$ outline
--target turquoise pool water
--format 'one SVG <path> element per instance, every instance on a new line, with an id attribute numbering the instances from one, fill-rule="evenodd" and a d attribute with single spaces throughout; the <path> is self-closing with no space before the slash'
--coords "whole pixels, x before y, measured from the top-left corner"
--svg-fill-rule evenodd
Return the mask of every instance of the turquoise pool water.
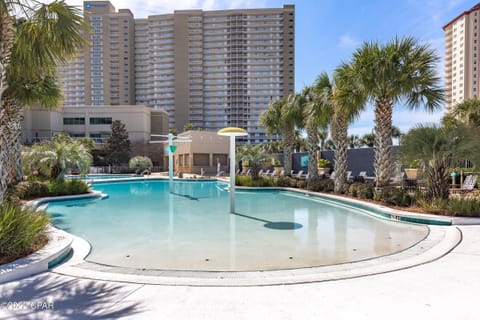
<path id="1" fill-rule="evenodd" d="M 87 240 L 92 244 L 92 251 L 86 260 L 98 263 L 124 267 L 175 270 L 205 270 L 218 271 L 273 270 L 327 265 L 367 259 L 399 252 L 424 239 L 429 232 L 426 226 L 402 223 L 376 218 L 355 209 L 336 205 L 317 197 L 309 197 L 296 193 L 276 190 L 248 191 L 236 190 L 236 214 L 229 214 L 229 195 L 226 184 L 213 181 L 175 181 L 170 192 L 168 182 L 164 180 L 134 181 L 94 183 L 94 189 L 109 195 L 108 199 L 53 202 L 46 207 L 55 225 Z"/>

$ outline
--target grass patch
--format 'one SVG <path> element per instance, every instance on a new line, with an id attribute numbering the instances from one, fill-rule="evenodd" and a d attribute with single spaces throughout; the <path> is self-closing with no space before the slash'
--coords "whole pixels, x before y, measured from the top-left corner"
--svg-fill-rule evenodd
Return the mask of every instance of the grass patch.
<path id="1" fill-rule="evenodd" d="M 48 239 L 45 233 L 46 227 L 50 221 L 46 213 L 42 212 L 36 212 L 30 209 L 22 208 L 17 205 L 10 203 L 4 203 L 0 205 L 0 264 L 7 263 L 27 255 L 41 248 L 47 243 Z"/>

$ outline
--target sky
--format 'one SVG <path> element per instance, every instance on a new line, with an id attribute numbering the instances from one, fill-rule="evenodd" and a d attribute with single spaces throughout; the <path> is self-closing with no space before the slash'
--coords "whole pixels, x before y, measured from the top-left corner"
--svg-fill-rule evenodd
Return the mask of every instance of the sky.
<path id="1" fill-rule="evenodd" d="M 331 73 L 340 63 L 349 61 L 353 52 L 365 41 L 387 42 L 398 36 L 413 36 L 423 43 L 427 43 L 436 50 L 439 57 L 438 71 L 443 83 L 444 33 L 442 27 L 461 13 L 476 5 L 480 0 L 405 0 L 395 1 L 373 0 L 304 0 L 300 1 L 254 0 L 109 0 L 117 10 L 127 8 L 131 10 L 136 18 L 143 18 L 149 15 L 171 13 L 177 9 L 198 9 L 209 10 L 239 8 L 264 8 L 281 7 L 285 4 L 295 4 L 295 89 L 298 93 L 303 87 L 310 85 L 321 72 Z M 394 107 L 393 122 L 403 133 L 419 123 L 438 123 L 443 115 L 443 110 L 433 113 L 407 111 L 401 103 Z M 372 132 L 374 115 L 371 105 L 350 128 L 348 133 L 361 135 Z M 82 6 L 83 1 L 78 0 L 66 0 L 69 4 Z"/>

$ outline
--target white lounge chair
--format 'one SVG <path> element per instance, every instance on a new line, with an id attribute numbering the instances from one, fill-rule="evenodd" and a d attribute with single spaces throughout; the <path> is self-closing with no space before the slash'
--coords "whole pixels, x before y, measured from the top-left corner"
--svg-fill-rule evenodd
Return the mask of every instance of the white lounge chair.
<path id="1" fill-rule="evenodd" d="M 462 193 L 472 191 L 475 187 L 477 183 L 478 179 L 478 175 L 471 175 L 467 176 L 463 182 L 463 183 L 460 188 L 457 188 L 451 189 L 451 193 Z"/>
<path id="2" fill-rule="evenodd" d="M 261 174 L 261 175 L 265 176 L 269 176 L 270 174 L 270 169 L 267 169 L 266 171 Z"/>

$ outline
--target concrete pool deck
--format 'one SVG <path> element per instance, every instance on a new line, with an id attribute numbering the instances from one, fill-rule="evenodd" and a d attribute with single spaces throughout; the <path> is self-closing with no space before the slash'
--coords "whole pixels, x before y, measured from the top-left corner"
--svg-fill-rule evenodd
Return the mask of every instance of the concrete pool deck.
<path id="1" fill-rule="evenodd" d="M 477 305 L 480 288 L 480 226 L 458 226 L 464 236 L 461 243 L 448 254 L 437 260 L 408 269 L 351 279 L 301 284 L 252 287 L 201 287 L 138 284 L 85 279 L 48 272 L 0 285 L 0 319 L 213 319 L 409 319 L 478 319 L 480 315 Z"/>

